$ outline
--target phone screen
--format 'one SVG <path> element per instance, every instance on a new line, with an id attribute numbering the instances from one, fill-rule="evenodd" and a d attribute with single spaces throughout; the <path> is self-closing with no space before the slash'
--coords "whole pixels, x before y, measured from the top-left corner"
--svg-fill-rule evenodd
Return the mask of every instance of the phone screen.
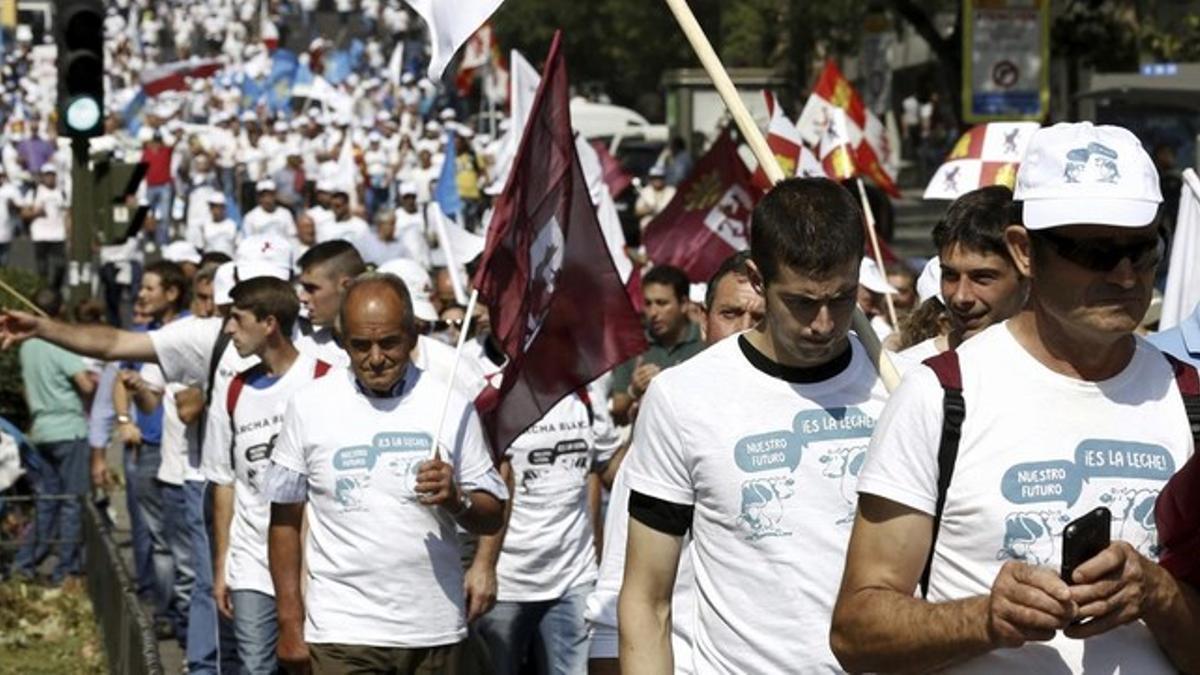
<path id="1" fill-rule="evenodd" d="M 1108 508 L 1101 506 L 1068 524 L 1063 533 L 1063 543 L 1062 562 L 1060 574 L 1064 582 L 1070 585 L 1076 568 L 1104 550 L 1110 544 L 1111 530 L 1111 513 Z"/>

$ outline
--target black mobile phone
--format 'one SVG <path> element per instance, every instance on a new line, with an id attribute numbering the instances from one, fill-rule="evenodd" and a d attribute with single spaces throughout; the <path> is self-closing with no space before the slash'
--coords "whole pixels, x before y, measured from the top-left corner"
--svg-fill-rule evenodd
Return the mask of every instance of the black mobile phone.
<path id="1" fill-rule="evenodd" d="M 1073 584 L 1072 577 L 1076 568 L 1104 550 L 1110 544 L 1112 515 L 1107 507 L 1101 506 L 1078 518 L 1067 525 L 1063 532 L 1062 560 L 1060 573 L 1063 581 L 1069 585 Z"/>

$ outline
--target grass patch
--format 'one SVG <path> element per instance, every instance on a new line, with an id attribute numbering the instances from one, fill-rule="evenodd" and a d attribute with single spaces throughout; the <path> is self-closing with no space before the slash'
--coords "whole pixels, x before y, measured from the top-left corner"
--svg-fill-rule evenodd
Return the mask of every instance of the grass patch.
<path id="1" fill-rule="evenodd" d="M 104 656 L 91 604 L 82 584 L 72 583 L 63 588 L 49 588 L 15 579 L 0 583 L 0 674 L 26 675 L 101 674 L 105 672 Z"/>

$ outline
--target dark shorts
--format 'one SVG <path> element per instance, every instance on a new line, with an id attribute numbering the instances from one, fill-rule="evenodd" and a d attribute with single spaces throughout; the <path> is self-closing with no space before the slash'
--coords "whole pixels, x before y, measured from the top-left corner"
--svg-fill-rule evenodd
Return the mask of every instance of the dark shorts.
<path id="1" fill-rule="evenodd" d="M 462 671 L 464 641 L 456 644 L 425 648 L 403 648 L 334 644 L 308 644 L 313 675 L 459 675 Z"/>

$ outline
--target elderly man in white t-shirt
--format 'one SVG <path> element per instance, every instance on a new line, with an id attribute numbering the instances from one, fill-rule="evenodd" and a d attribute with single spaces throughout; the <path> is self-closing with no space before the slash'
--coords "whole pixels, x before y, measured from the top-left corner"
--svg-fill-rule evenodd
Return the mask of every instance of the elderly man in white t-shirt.
<path id="1" fill-rule="evenodd" d="M 1029 298 L 1021 312 L 906 374 L 880 420 L 858 482 L 859 506 L 831 635 L 832 648 L 847 670 L 970 673 L 1168 673 L 1200 671 L 1200 594 L 1159 567 L 1153 503 L 1165 483 L 1194 453 L 1194 440 L 1178 382 L 1195 374 L 1134 334 L 1147 309 L 1164 246 L 1155 224 L 1161 198 L 1157 171 L 1136 137 L 1124 128 L 1083 123 L 1057 125 L 1036 131 L 1019 170 L 1014 199 L 1021 203 L 1022 219 L 1003 235 L 1018 271 L 1031 280 Z M 1071 522 L 1102 507 L 1109 513 L 1098 543 L 1113 542 L 1069 569 L 1065 530 Z"/>
<path id="2" fill-rule="evenodd" d="M 455 525 L 475 534 L 493 534 L 501 525 L 507 492 L 488 451 L 472 401 L 452 390 L 446 420 L 442 419 L 442 400 L 451 384 L 409 361 L 417 336 L 411 299 L 403 282 L 391 274 L 371 274 L 356 279 L 347 289 L 339 321 L 351 366 L 301 388 L 289 402 L 263 485 L 272 505 L 269 535 L 269 554 L 279 616 L 279 657 L 289 667 L 311 667 L 318 672 L 340 672 L 351 663 L 372 672 L 457 672 L 467 632 L 460 547 Z M 301 600 L 301 543 L 308 585 Z M 301 542 L 300 519 L 307 513 L 308 540 Z"/>

